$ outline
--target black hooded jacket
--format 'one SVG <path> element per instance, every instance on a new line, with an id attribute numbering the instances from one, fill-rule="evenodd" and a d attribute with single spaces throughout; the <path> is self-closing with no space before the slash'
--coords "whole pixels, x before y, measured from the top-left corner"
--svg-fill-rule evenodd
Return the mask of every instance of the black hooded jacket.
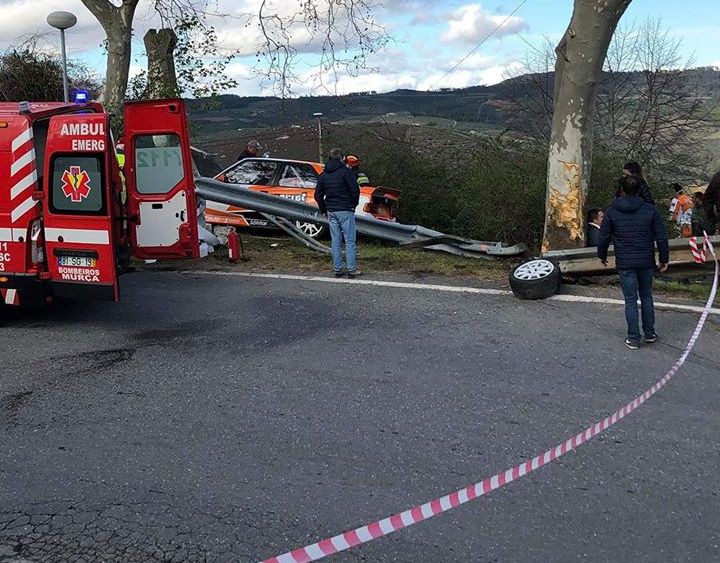
<path id="1" fill-rule="evenodd" d="M 664 221 L 655 207 L 645 202 L 640 196 L 625 196 L 616 199 L 606 212 L 601 227 L 598 248 L 598 257 L 602 260 L 607 259 L 608 247 L 613 242 L 617 269 L 629 269 L 652 268 L 656 266 L 655 255 L 655 244 L 657 243 L 660 263 L 665 263 L 669 262 L 669 255 L 668 236 Z"/>
<path id="2" fill-rule="evenodd" d="M 354 211 L 359 202 L 360 189 L 355 175 L 341 160 L 331 159 L 326 164 L 323 172 L 319 177 L 314 194 L 314 198 L 322 214 L 328 211 Z"/>

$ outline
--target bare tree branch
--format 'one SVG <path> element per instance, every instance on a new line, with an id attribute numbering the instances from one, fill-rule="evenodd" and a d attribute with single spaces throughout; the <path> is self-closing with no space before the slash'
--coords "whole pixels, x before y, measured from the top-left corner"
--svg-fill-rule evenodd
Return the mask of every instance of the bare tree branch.
<path id="1" fill-rule="evenodd" d="M 603 77 L 598 89 L 594 120 L 594 142 L 604 151 L 641 162 L 656 175 L 684 178 L 697 177 L 707 158 L 701 146 L 702 133 L 707 130 L 709 114 L 716 104 L 691 72 L 692 60 L 681 57 L 682 41 L 672 36 L 659 19 L 650 18 L 638 23 L 634 22 L 617 28 L 609 47 L 603 71 Z M 548 141 L 553 104 L 552 78 L 548 61 L 552 56 L 551 45 L 547 40 L 539 47 L 533 46 L 514 80 L 516 84 L 513 99 L 517 108 L 516 128 L 536 138 Z"/>
<path id="2" fill-rule="evenodd" d="M 379 5 L 365 0 L 310 0 L 300 3 L 297 9 L 288 9 L 288 3 L 279 5 L 269 0 L 263 0 L 256 15 L 246 15 L 245 26 L 250 27 L 256 24 L 262 39 L 256 53 L 256 74 L 267 79 L 272 83 L 274 92 L 282 97 L 291 96 L 296 84 L 311 79 L 316 87 L 325 87 L 325 75 L 330 74 L 332 82 L 336 87 L 340 72 L 354 75 L 368 68 L 368 57 L 389 43 L 389 37 L 385 29 L 376 22 L 374 14 Z M 311 64 L 312 70 L 307 77 L 299 76 L 297 68 L 300 56 L 307 51 L 316 51 L 320 53 L 318 60 Z"/>

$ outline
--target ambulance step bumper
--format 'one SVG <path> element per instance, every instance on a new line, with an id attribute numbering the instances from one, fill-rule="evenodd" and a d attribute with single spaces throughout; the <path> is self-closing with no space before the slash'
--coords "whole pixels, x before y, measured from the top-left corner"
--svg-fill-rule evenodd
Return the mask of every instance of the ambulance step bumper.
<path id="1" fill-rule="evenodd" d="M 14 306 L 26 308 L 36 308 L 45 306 L 48 302 L 47 298 L 51 295 L 49 287 L 46 282 L 40 281 L 35 274 L 7 274 L 3 273 L 2 278 L 7 278 L 7 281 L 0 282 L 0 306 Z"/>

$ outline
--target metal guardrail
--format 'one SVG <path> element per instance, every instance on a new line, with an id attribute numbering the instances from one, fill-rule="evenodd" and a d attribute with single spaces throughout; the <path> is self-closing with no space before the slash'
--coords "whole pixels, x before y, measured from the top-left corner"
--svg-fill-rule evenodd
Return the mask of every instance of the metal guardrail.
<path id="1" fill-rule="evenodd" d="M 407 248 L 420 248 L 447 252 L 461 256 L 486 259 L 498 256 L 514 256 L 528 254 L 528 248 L 524 243 L 509 245 L 499 242 L 480 241 L 447 235 L 418 225 L 407 225 L 356 215 L 356 230 L 364 235 L 394 242 Z M 317 207 L 304 203 L 248 189 L 237 185 L 221 182 L 207 178 L 195 178 L 197 193 L 206 200 L 236 206 L 295 221 L 310 222 L 328 226 L 327 219 L 320 214 Z"/>
<path id="2" fill-rule="evenodd" d="M 610 246 L 608 254 L 608 267 L 603 266 L 597 258 L 597 247 L 589 247 L 545 252 L 542 257 L 558 263 L 562 273 L 575 274 L 591 274 L 612 273 L 615 269 L 614 246 Z M 675 238 L 669 240 L 670 256 L 670 265 L 694 263 L 687 238 Z M 720 246 L 720 235 L 708 237 L 715 247 Z"/>

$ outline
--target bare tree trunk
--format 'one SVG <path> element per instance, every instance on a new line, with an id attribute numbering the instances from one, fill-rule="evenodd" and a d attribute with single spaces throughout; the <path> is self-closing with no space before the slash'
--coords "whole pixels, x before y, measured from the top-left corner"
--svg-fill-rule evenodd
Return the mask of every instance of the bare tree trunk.
<path id="1" fill-rule="evenodd" d="M 123 0 L 119 7 L 106 0 L 82 0 L 83 4 L 88 8 L 102 26 L 106 34 L 108 51 L 106 77 L 104 92 L 104 102 L 108 111 L 120 118 L 127 88 L 128 82 L 131 53 L 132 22 L 139 0 Z"/>
<path id="2" fill-rule="evenodd" d="M 632 0 L 575 0 L 573 14 L 566 32 L 556 48 L 557 59 L 555 69 L 554 109 L 548 161 L 547 191 L 545 228 L 542 250 L 545 251 L 585 246 L 585 226 L 584 207 L 589 185 L 592 157 L 593 125 L 596 91 L 609 44 L 617 24 Z"/>
<path id="3" fill-rule="evenodd" d="M 144 37 L 144 41 L 148 62 L 148 72 L 146 98 L 158 98 L 175 97 L 179 92 L 175 67 L 174 54 L 177 43 L 177 37 L 173 29 L 162 29 L 158 30 L 150 29 Z"/>

